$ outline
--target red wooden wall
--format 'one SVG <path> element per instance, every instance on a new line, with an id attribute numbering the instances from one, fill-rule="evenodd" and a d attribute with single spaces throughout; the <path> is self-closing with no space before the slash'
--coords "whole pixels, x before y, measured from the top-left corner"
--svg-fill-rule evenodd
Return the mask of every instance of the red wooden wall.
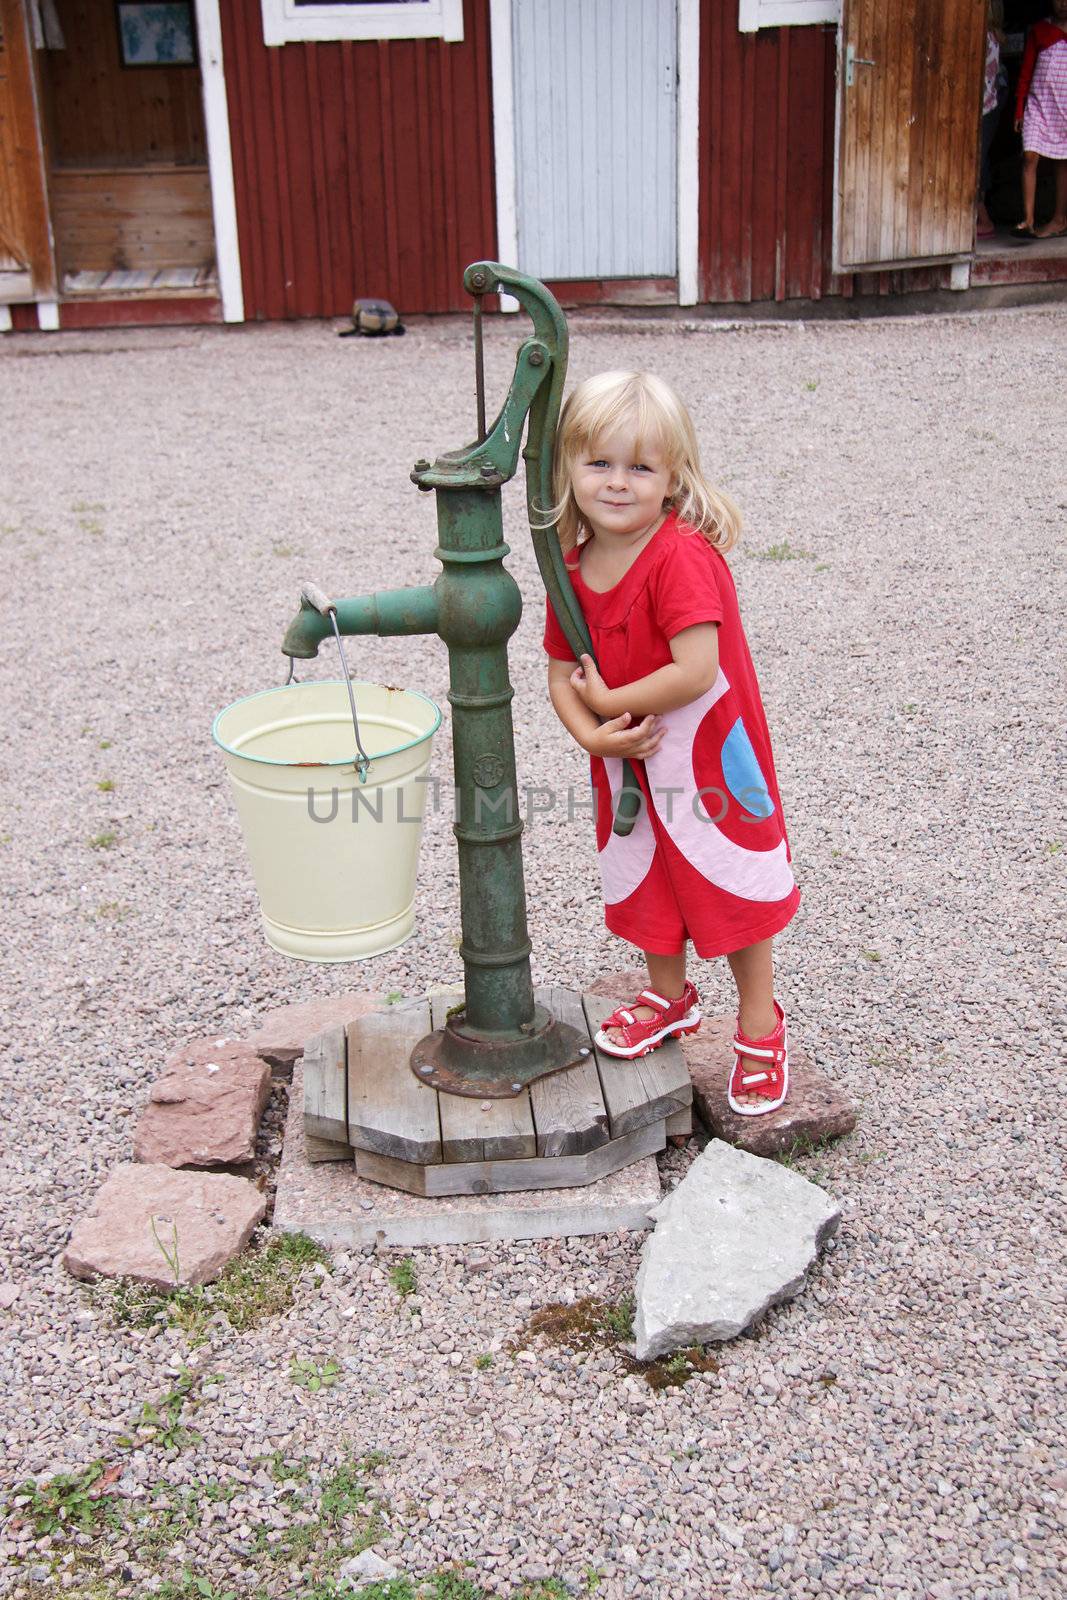
<path id="1" fill-rule="evenodd" d="M 830 291 L 836 32 L 833 26 L 782 27 L 745 35 L 738 32 L 736 0 L 701 0 L 699 242 L 701 301 L 722 302 L 820 297 Z"/>
<path id="2" fill-rule="evenodd" d="M 478 257 L 495 257 L 496 243 L 488 9 L 483 0 L 465 0 L 463 43 L 420 40 L 264 45 L 260 0 L 228 0 L 221 12 L 246 317 L 270 319 L 346 314 L 357 295 L 385 296 L 404 313 L 468 309 L 462 269 Z"/>

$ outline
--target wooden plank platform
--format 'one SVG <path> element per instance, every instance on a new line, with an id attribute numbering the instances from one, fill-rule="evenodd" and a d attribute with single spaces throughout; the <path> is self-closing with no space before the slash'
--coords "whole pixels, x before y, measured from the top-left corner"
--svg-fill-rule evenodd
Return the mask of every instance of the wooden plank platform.
<path id="1" fill-rule="evenodd" d="M 536 1000 L 589 1039 L 589 1055 L 573 1066 L 536 1081 L 514 1098 L 479 1098 L 444 1094 L 417 1080 L 410 1067 L 411 1050 L 426 1033 L 444 1026 L 449 1010 L 462 1000 L 462 991 L 441 990 L 428 997 L 373 1011 L 313 1039 L 305 1054 L 305 1125 L 310 1159 L 322 1162 L 341 1159 L 353 1151 L 358 1175 L 416 1195 L 459 1195 L 584 1186 L 664 1147 L 668 1136 L 681 1137 L 691 1130 L 692 1085 L 680 1046 L 671 1040 L 649 1057 L 631 1062 L 607 1056 L 593 1048 L 591 1035 L 613 1008 L 611 1002 L 558 987 L 539 988 Z"/>
<path id="2" fill-rule="evenodd" d="M 430 1197 L 526 1191 L 536 1189 L 580 1187 L 596 1181 L 645 1156 L 665 1148 L 665 1127 L 663 1121 L 646 1126 L 583 1155 L 518 1160 L 451 1163 L 424 1167 L 358 1150 L 354 1153 L 357 1176 L 413 1193 Z"/>
<path id="3" fill-rule="evenodd" d="M 424 999 L 372 1011 L 348 1026 L 348 1136 L 353 1148 L 408 1162 L 435 1164 L 443 1160 L 437 1092 L 416 1080 L 407 1063 L 414 1045 L 430 1030 L 430 1004 Z"/>
<path id="4" fill-rule="evenodd" d="M 338 1025 L 311 1039 L 304 1050 L 304 1121 L 307 1134 L 319 1140 L 340 1143 L 347 1142 L 347 1062 L 345 1028 Z"/>

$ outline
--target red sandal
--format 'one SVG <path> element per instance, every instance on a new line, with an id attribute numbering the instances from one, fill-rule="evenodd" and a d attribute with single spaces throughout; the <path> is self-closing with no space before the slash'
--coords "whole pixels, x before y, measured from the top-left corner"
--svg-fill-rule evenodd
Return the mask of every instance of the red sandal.
<path id="1" fill-rule="evenodd" d="M 742 1034 L 739 1021 L 734 1039 L 735 1061 L 730 1077 L 727 1096 L 730 1109 L 736 1114 L 744 1116 L 765 1115 L 780 1108 L 788 1094 L 789 1080 L 787 1031 L 783 1010 L 775 1000 L 776 1028 L 762 1039 L 752 1040 Z M 735 1097 L 740 1094 L 757 1095 L 767 1103 L 758 1105 L 742 1103 Z M 743 1067 L 743 1057 L 766 1062 L 762 1068 Z"/>
<path id="2" fill-rule="evenodd" d="M 648 988 L 641 992 L 632 1004 L 633 1008 L 620 1007 L 603 1022 L 594 1039 L 597 1048 L 609 1055 L 631 1060 L 649 1054 L 669 1038 L 694 1033 L 700 1026 L 702 1016 L 697 992 L 693 984 L 687 980 L 682 997 L 669 1001 Z M 659 1014 L 651 1018 L 638 1020 L 633 1010 L 642 1005 Z M 624 1038 L 620 1044 L 607 1036 L 607 1029 L 618 1029 Z"/>

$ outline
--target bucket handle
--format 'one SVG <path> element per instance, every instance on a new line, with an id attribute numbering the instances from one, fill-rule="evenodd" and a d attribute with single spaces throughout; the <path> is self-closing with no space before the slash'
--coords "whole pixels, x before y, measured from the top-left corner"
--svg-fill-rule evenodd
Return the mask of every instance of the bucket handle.
<path id="1" fill-rule="evenodd" d="M 339 652 L 343 676 L 349 700 L 352 722 L 358 755 L 354 763 L 361 785 L 366 782 L 371 762 L 362 744 L 351 678 L 336 618 L 336 604 L 317 586 L 309 582 L 302 586 L 300 594 L 301 604 L 306 603 L 329 619 Z M 290 656 L 289 674 L 285 686 L 295 682 L 295 658 Z"/>

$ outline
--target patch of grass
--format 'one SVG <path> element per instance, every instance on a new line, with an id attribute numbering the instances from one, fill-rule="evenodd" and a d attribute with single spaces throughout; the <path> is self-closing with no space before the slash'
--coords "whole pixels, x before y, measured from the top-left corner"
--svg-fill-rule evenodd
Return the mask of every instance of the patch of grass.
<path id="1" fill-rule="evenodd" d="M 112 741 L 108 739 L 101 739 L 98 743 L 98 748 L 101 750 L 107 750 L 112 748 Z"/>
<path id="2" fill-rule="evenodd" d="M 111 920 L 118 921 L 125 920 L 130 914 L 130 908 L 121 902 L 117 901 L 109 901 L 98 904 L 92 915 L 98 920 Z"/>
<path id="3" fill-rule="evenodd" d="M 807 380 L 804 386 L 806 391 L 811 392 L 816 391 L 819 385 L 819 380 Z"/>
<path id="4" fill-rule="evenodd" d="M 404 1299 L 417 1291 L 417 1275 L 414 1260 L 411 1256 L 403 1258 L 392 1266 L 389 1272 L 389 1281 L 398 1294 Z"/>
<path id="5" fill-rule="evenodd" d="M 290 1367 L 290 1377 L 295 1384 L 311 1392 L 334 1386 L 342 1372 L 341 1366 L 330 1357 L 321 1366 L 309 1359 L 298 1359 L 294 1358 Z"/>
<path id="6" fill-rule="evenodd" d="M 1049 842 L 1045 847 L 1046 853 L 1052 856 L 1058 855 L 1064 849 L 1064 845 L 1062 841 Z"/>
<path id="7" fill-rule="evenodd" d="M 91 837 L 88 841 L 89 847 L 95 850 L 109 849 L 117 842 L 118 834 L 114 831 L 105 831 Z"/>
<path id="8" fill-rule="evenodd" d="M 876 964 L 881 962 L 882 956 L 878 950 L 872 949 L 865 949 L 860 953 L 869 961 Z"/>
<path id="9" fill-rule="evenodd" d="M 584 1297 L 570 1304 L 554 1303 L 533 1312 L 527 1324 L 527 1331 L 532 1336 L 540 1336 L 556 1344 L 578 1350 L 614 1345 L 632 1337 L 633 1299 L 629 1295 L 616 1303 L 602 1301 L 594 1297 Z"/>
<path id="10" fill-rule="evenodd" d="M 701 1346 L 693 1346 L 655 1361 L 643 1364 L 635 1361 L 631 1363 L 632 1370 L 639 1372 L 654 1391 L 683 1386 L 695 1373 L 718 1372 L 720 1363 Z"/>
<path id="11" fill-rule="evenodd" d="M 493 1366 L 494 1360 L 492 1353 L 482 1353 L 475 1357 L 474 1365 L 477 1370 L 486 1370 Z"/>
<path id="12" fill-rule="evenodd" d="M 303 1234 L 275 1234 L 257 1247 L 253 1246 L 232 1261 L 213 1284 L 162 1290 L 120 1278 L 96 1285 L 91 1292 L 98 1303 L 104 1305 L 114 1320 L 125 1325 L 146 1327 L 158 1322 L 184 1330 L 194 1345 L 203 1342 L 210 1319 L 221 1313 L 238 1334 L 269 1318 L 288 1310 L 293 1303 L 297 1284 L 304 1267 L 329 1260 L 326 1250 Z"/>
<path id="13" fill-rule="evenodd" d="M 402 991 L 393 990 L 386 995 L 385 1002 L 388 1005 L 394 1005 L 403 1001 L 404 997 Z"/>
<path id="14" fill-rule="evenodd" d="M 114 781 L 110 778 L 105 778 L 98 781 L 96 785 L 97 789 L 102 792 L 109 793 L 113 791 L 115 787 Z"/>
<path id="15" fill-rule="evenodd" d="M 473 1580 L 454 1571 L 442 1570 L 432 1576 L 432 1600 L 488 1600 L 487 1591 Z"/>
<path id="16" fill-rule="evenodd" d="M 532 1314 L 527 1324 L 527 1332 L 574 1351 L 603 1347 L 614 1349 L 629 1342 L 633 1336 L 634 1300 L 629 1295 L 616 1303 L 604 1302 L 588 1296 L 571 1304 L 551 1304 Z M 643 1362 L 617 1349 L 621 1372 L 640 1375 L 655 1390 L 684 1384 L 695 1372 L 718 1371 L 718 1362 L 698 1346 L 657 1361 Z"/>
<path id="17" fill-rule="evenodd" d="M 831 563 L 819 563 L 812 569 L 816 573 L 820 573 L 831 569 Z"/>
<path id="18" fill-rule="evenodd" d="M 760 551 L 753 550 L 749 553 L 756 559 L 778 562 L 801 560 L 816 560 L 812 552 L 802 549 L 796 549 L 786 540 L 770 545 L 767 549 Z"/>

